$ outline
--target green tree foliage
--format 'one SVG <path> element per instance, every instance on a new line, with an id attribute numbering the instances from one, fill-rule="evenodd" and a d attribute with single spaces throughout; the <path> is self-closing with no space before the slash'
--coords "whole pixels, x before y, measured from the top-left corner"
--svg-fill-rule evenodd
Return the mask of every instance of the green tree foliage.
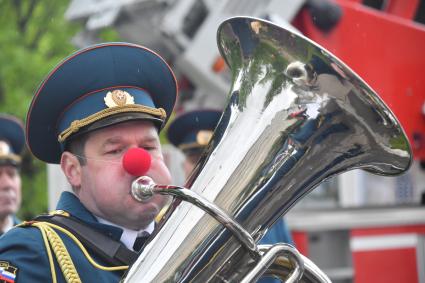
<path id="1" fill-rule="evenodd" d="M 24 120 L 34 92 L 38 85 L 46 74 L 61 60 L 76 49 L 71 43 L 71 39 L 78 31 L 79 25 L 68 22 L 63 16 L 70 1 L 57 0 L 53 1 L 43 0 L 0 0 L 0 112 L 5 112 L 19 117 Z M 35 159 L 30 153 L 26 152 L 22 168 L 23 190 L 23 204 L 18 216 L 27 220 L 36 214 L 47 211 L 47 185 L 45 164 Z"/>

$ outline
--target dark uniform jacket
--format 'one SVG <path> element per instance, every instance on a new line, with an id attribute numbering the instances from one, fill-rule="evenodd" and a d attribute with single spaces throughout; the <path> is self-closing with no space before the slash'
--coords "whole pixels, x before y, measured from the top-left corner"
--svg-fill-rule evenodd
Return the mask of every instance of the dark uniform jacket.
<path id="1" fill-rule="evenodd" d="M 9 282 L 52 282 L 50 266 L 46 250 L 40 230 L 35 227 L 15 227 L 3 236 L 0 241 L 0 283 L 2 278 L 1 275 L 2 266 L 8 266 L 8 268 L 14 276 L 9 274 Z M 68 236 L 58 232 L 72 258 L 74 264 L 82 282 L 119 282 L 124 272 L 122 271 L 104 271 L 97 268 L 92 265 L 77 246 Z M 86 209 L 75 195 L 69 192 L 63 192 L 57 206 L 57 210 L 63 210 L 68 212 L 73 216 L 90 225 L 90 226 L 115 240 L 119 241 L 122 233 L 122 229 L 112 226 L 99 223 L 95 217 Z M 279 242 L 292 243 L 292 239 L 283 220 L 278 220 L 261 240 L 260 244 L 271 244 Z M 55 258 L 54 258 L 57 282 L 65 282 L 64 278 Z M 104 266 L 109 266 L 104 262 L 90 251 L 90 254 L 97 263 Z M 271 278 L 263 278 L 259 282 L 280 282 Z"/>
<path id="2" fill-rule="evenodd" d="M 293 245 L 293 243 L 291 235 L 287 226 L 284 220 L 282 219 L 277 220 L 274 224 L 267 232 L 264 236 L 259 243 L 260 244 L 266 244 L 287 243 Z M 265 277 L 258 280 L 258 283 L 277 283 L 281 282 L 280 280 L 269 277 Z"/>
<path id="3" fill-rule="evenodd" d="M 287 226 L 284 220 L 283 219 L 279 219 L 267 232 L 264 236 L 259 243 L 260 244 L 268 244 L 283 243 L 287 243 L 293 245 L 293 243 L 291 235 Z"/>
<path id="4" fill-rule="evenodd" d="M 0 283 L 4 276 L 11 280 L 5 282 L 19 282 L 23 283 L 34 282 L 52 282 L 51 270 L 45 245 L 40 230 L 35 227 L 14 227 L 1 237 L 0 242 Z M 125 271 L 107 271 L 101 270 L 93 266 L 73 240 L 63 233 L 56 231 L 60 236 L 66 247 L 71 257 L 82 282 L 119 282 Z M 123 230 L 117 227 L 112 226 L 99 223 L 95 217 L 86 209 L 75 195 L 69 192 L 64 192 L 61 196 L 56 209 L 67 211 L 73 216 L 90 225 L 90 226 L 115 240 L 119 241 Z M 57 282 L 66 282 L 54 255 L 52 251 L 56 272 Z M 90 256 L 99 264 L 106 267 L 110 266 L 90 251 L 89 250 Z M 1 272 L 5 270 L 9 270 L 9 272 Z"/>

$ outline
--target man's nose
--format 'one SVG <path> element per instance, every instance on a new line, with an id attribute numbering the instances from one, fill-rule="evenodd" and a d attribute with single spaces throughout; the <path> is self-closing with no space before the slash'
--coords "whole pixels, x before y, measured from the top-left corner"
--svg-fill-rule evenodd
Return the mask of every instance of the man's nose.
<path id="1" fill-rule="evenodd" d="M 141 176 L 145 174 L 148 172 L 151 165 L 151 157 L 148 151 L 145 150 L 141 148 L 130 148 L 124 155 L 122 160 L 123 168 L 130 174 L 134 176 Z"/>

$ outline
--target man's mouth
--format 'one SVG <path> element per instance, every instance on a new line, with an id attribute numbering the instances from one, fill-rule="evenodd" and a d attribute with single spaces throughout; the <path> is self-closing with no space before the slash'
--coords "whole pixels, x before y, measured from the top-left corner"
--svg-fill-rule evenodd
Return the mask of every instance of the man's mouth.
<path id="1" fill-rule="evenodd" d="M 2 206 L 11 205 L 16 203 L 16 199 L 14 198 L 6 198 L 0 197 L 0 205 Z"/>
<path id="2" fill-rule="evenodd" d="M 16 194 L 11 191 L 4 191 L 0 192 L 0 204 L 5 205 L 9 204 L 13 203 L 12 204 L 16 202 Z"/>

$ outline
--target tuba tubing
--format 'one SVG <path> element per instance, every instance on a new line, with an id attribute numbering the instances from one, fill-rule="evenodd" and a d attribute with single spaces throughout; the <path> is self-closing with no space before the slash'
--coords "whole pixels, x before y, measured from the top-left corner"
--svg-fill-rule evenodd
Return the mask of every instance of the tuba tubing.
<path id="1" fill-rule="evenodd" d="M 304 265 L 304 261 L 302 256 L 295 248 L 288 244 L 280 243 L 272 245 L 265 245 L 257 246 L 250 235 L 236 222 L 219 208 L 201 196 L 190 190 L 183 187 L 164 185 L 157 185 L 149 176 L 141 176 L 132 182 L 131 192 L 132 196 L 139 202 L 146 202 L 156 194 L 171 196 L 189 202 L 207 212 L 230 231 L 239 241 L 244 248 L 249 251 L 253 265 L 251 270 L 241 281 L 241 283 L 248 283 L 258 279 L 267 271 L 270 272 L 269 266 L 274 265 L 275 270 L 272 274 L 288 283 L 297 282 L 302 278 L 305 266 L 308 271 L 313 272 L 318 269 L 314 264 Z M 325 283 L 330 282 L 325 274 L 314 273 L 317 282 Z M 286 268 L 288 264 L 282 264 L 282 256 L 289 261 L 291 268 L 291 272 L 285 273 Z"/>
<path id="2" fill-rule="evenodd" d="M 228 103 L 206 151 L 201 158 L 185 186 L 215 205 L 238 222 L 257 243 L 277 219 L 281 217 L 298 201 L 324 180 L 350 170 L 360 168 L 379 175 L 395 176 L 402 173 L 408 169 L 411 163 L 411 149 L 403 129 L 392 112 L 372 89 L 348 67 L 329 52 L 303 36 L 292 32 L 267 21 L 248 17 L 234 17 L 223 22 L 218 28 L 217 39 L 220 52 L 230 69 L 232 80 Z M 250 253 L 233 234 L 206 212 L 191 204 L 176 199 L 160 223 L 155 235 L 142 252 L 125 277 L 123 282 L 240 282 L 248 275 L 252 268 Z M 314 282 L 305 271 L 302 280 Z"/>

